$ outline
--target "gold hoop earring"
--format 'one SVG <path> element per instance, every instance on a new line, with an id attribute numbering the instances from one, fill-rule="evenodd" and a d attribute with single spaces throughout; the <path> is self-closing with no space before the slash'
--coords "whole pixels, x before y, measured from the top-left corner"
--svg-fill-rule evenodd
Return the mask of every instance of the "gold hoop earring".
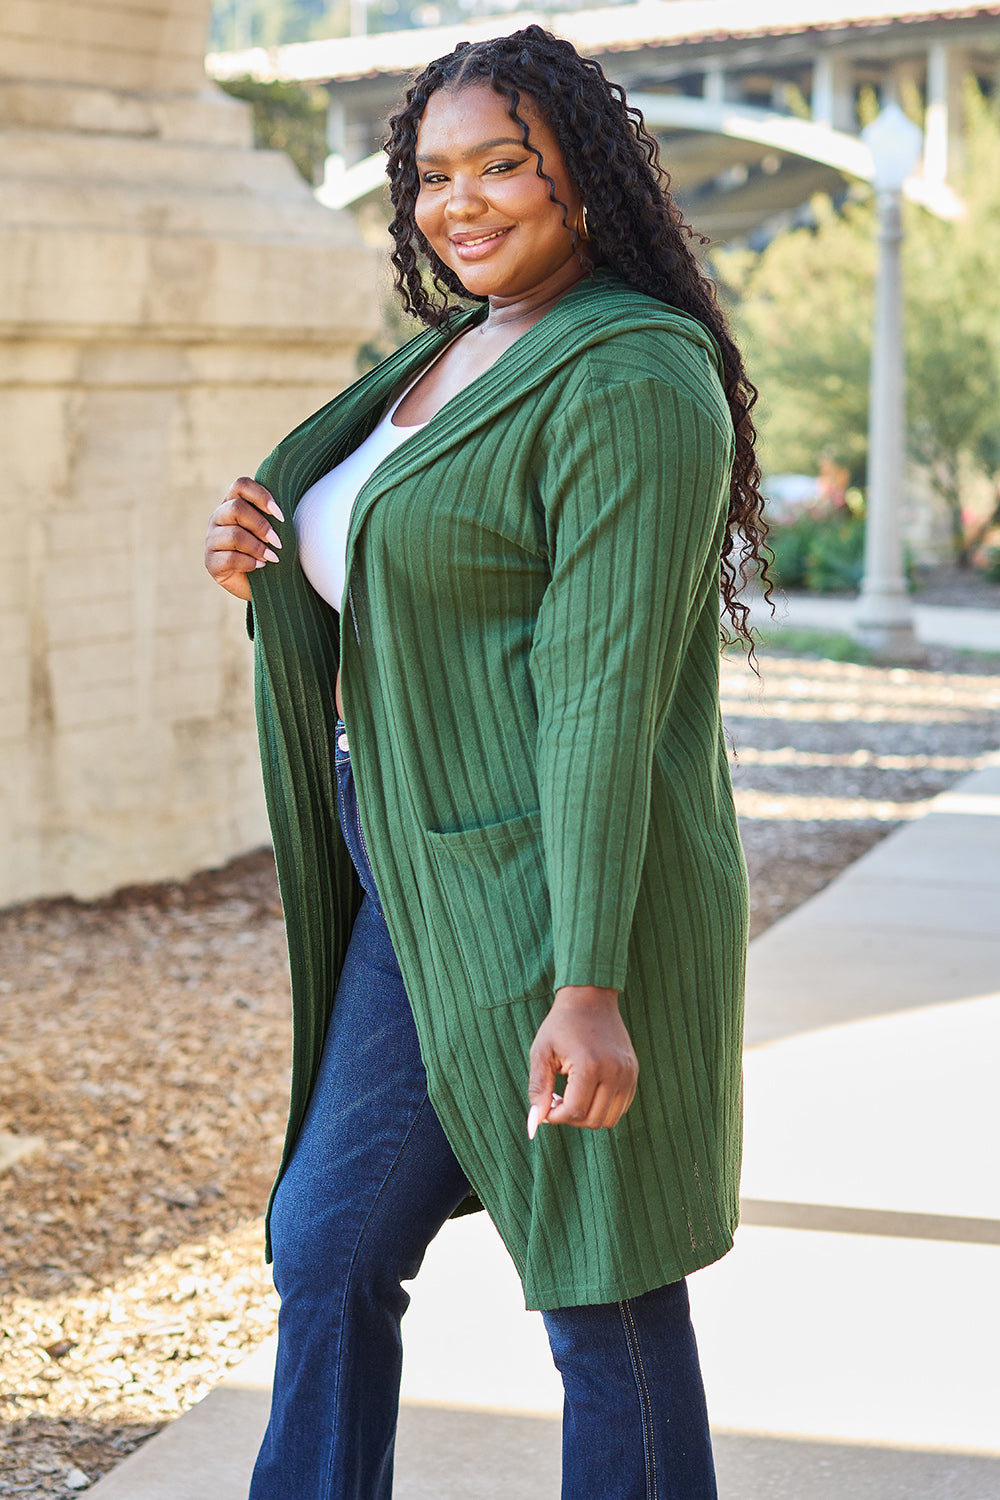
<path id="1" fill-rule="evenodd" d="M 578 218 L 576 231 L 578 237 L 581 242 L 587 242 L 590 238 L 589 234 L 587 208 L 582 204 Z"/>

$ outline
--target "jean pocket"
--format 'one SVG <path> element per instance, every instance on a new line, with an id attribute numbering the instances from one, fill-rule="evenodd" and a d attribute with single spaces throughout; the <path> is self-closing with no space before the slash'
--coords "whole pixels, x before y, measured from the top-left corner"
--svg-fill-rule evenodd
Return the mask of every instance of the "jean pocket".
<path id="1" fill-rule="evenodd" d="M 553 995 L 554 959 L 550 904 L 541 827 L 541 813 L 536 811 L 497 824 L 447 833 L 428 831 L 428 848 L 438 876 L 454 942 L 473 983 L 476 1004 L 488 1008 Z"/>

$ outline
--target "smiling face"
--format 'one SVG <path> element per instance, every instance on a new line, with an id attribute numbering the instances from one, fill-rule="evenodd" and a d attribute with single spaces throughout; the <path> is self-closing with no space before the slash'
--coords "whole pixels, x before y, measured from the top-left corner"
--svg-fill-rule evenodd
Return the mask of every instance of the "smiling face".
<path id="1" fill-rule="evenodd" d="M 556 197 L 566 206 L 566 212 L 550 198 L 549 182 L 537 175 L 537 156 L 523 145 L 521 129 L 510 117 L 508 99 L 485 84 L 436 91 L 427 102 L 416 137 L 416 162 L 420 184 L 415 210 L 416 224 L 440 260 L 452 269 L 470 293 L 507 303 L 552 285 L 569 284 L 586 274 L 571 227 L 579 222 L 581 198 L 570 178 L 554 133 L 530 99 L 522 97 L 519 112 L 528 124 L 531 142 L 543 156 L 543 170 L 554 180 Z"/>

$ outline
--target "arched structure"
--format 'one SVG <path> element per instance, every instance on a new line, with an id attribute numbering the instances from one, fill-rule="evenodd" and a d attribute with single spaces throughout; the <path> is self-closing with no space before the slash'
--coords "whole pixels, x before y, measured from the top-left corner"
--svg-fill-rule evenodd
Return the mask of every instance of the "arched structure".
<path id="1" fill-rule="evenodd" d="M 912 195 L 939 213 L 953 215 L 960 207 L 947 185 L 960 149 L 960 82 L 966 72 L 994 83 L 1000 75 L 1000 3 L 948 0 L 769 0 L 643 0 L 637 4 L 543 15 L 525 12 L 445 27 L 324 41 L 221 55 L 208 59 L 215 76 L 304 79 L 325 83 L 330 95 L 330 157 L 322 200 L 337 206 L 377 188 L 384 170 L 378 149 L 388 111 L 401 92 L 408 74 L 461 41 L 495 36 L 535 21 L 567 37 L 638 99 L 663 140 L 665 159 L 688 217 L 715 241 L 753 235 L 794 213 L 817 191 L 842 191 L 846 177 L 867 178 L 872 168 L 858 135 L 858 93 L 869 87 L 884 97 L 903 92 L 923 104 L 926 145 L 921 174 L 911 183 Z"/>
<path id="2" fill-rule="evenodd" d="M 873 179 L 871 151 L 857 135 L 833 128 L 828 124 L 750 105 L 683 95 L 634 91 L 629 94 L 630 102 L 642 110 L 647 126 L 656 133 L 672 132 L 724 138 L 728 144 L 743 143 L 764 150 L 765 176 L 772 161 L 779 165 L 781 157 L 829 170 L 831 188 L 840 187 L 839 178 Z M 385 179 L 385 155 L 379 150 L 347 169 L 338 155 L 328 159 L 325 182 L 318 192 L 320 201 L 333 208 L 343 207 L 377 190 Z M 961 212 L 961 202 L 944 180 L 930 180 L 920 177 L 908 184 L 908 195 L 942 217 L 957 217 Z"/>

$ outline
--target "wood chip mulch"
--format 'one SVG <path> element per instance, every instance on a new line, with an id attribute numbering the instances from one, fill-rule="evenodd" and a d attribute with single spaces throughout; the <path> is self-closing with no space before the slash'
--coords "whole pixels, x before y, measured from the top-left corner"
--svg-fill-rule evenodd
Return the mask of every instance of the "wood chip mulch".
<path id="1" fill-rule="evenodd" d="M 0 1131 L 42 1142 L 0 1175 L 2 1297 L 0 1301 L 0 1494 L 36 1499 L 77 1495 L 161 1426 L 199 1399 L 276 1325 L 276 1299 L 263 1261 L 261 1218 L 283 1131 L 289 1056 L 287 980 L 280 908 L 270 854 L 261 850 L 187 882 L 129 889 L 101 901 L 41 900 L 0 914 L 0 1064 L 5 1082 Z M 815 892 L 870 846 L 1000 746 L 1000 663 L 937 651 L 928 670 L 880 668 L 781 655 L 768 649 L 758 681 L 739 657 L 723 666 L 725 711 L 736 754 L 734 780 L 752 881 L 755 934 Z"/>

